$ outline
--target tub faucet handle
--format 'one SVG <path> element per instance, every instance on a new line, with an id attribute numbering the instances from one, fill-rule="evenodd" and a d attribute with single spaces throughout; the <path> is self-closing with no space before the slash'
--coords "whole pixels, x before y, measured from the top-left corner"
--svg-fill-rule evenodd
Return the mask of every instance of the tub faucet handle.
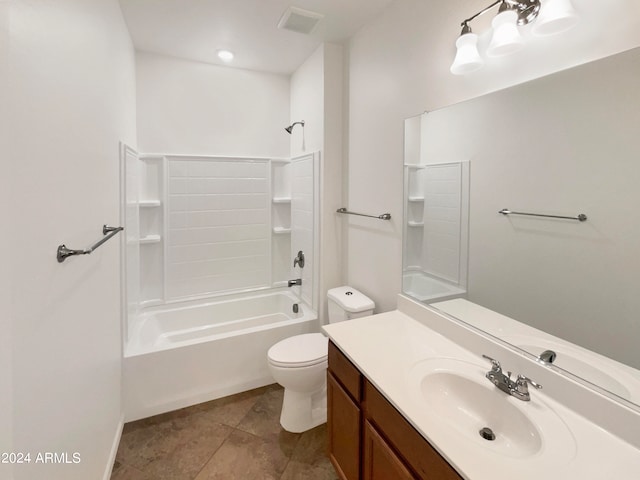
<path id="1" fill-rule="evenodd" d="M 300 279 L 289 280 L 288 283 L 288 287 L 292 287 L 298 285 L 302 285 L 302 279 L 298 278 Z"/>
<path id="2" fill-rule="evenodd" d="M 297 255 L 294 259 L 294 263 L 293 264 L 294 268 L 299 265 L 301 267 L 299 268 L 304 268 L 305 264 L 305 257 L 303 251 L 299 250 L 301 251 L 298 251 Z"/>

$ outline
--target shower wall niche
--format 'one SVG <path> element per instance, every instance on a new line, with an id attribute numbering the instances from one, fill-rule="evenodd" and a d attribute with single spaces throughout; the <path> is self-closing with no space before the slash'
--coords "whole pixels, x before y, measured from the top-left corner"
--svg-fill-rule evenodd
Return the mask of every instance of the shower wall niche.
<path id="1" fill-rule="evenodd" d="M 139 273 L 131 274 L 136 262 L 127 264 L 127 290 L 136 293 L 132 298 L 138 298 L 140 308 L 180 301 L 286 286 L 289 279 L 294 278 L 292 248 L 292 203 L 305 206 L 307 198 L 314 198 L 314 184 L 313 155 L 308 156 L 312 161 L 259 158 L 219 157 L 211 156 L 141 155 L 134 160 L 126 160 L 129 173 L 125 180 L 129 203 L 137 203 L 137 239 L 128 240 L 137 244 L 139 255 Z M 307 241 L 305 235 L 298 248 L 310 254 L 308 268 L 297 274 L 310 275 L 313 252 L 313 241 Z M 294 167 L 297 175 L 312 181 L 298 180 L 296 201 L 292 201 L 293 193 L 292 182 Z M 125 219 L 133 232 L 135 219 L 130 208 Z M 306 287 L 311 288 L 314 280 L 310 277 Z M 314 218 L 311 210 L 306 216 Z"/>
<path id="2" fill-rule="evenodd" d="M 163 263 L 164 247 L 166 240 L 164 234 L 164 213 L 166 188 L 164 180 L 166 167 L 164 158 L 156 156 L 145 156 L 140 158 L 141 163 L 139 213 L 140 287 L 140 301 L 141 307 L 160 303 L 164 297 L 164 286 L 162 281 L 157 281 L 163 277 L 162 267 Z"/>

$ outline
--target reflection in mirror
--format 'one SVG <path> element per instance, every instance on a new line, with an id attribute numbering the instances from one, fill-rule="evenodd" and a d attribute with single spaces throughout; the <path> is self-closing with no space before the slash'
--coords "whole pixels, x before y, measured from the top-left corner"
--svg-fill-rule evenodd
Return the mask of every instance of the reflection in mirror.
<path id="1" fill-rule="evenodd" d="M 403 280 L 403 292 L 422 302 L 427 302 L 459 297 L 466 292 L 467 281 L 469 172 L 469 162 L 465 160 L 444 161 L 423 157 L 422 140 L 424 115 L 406 120 L 404 179 L 406 196 L 404 229 L 405 237 Z"/>
<path id="2" fill-rule="evenodd" d="M 640 358 L 637 347 L 640 337 L 640 252 L 637 245 L 640 238 L 640 162 L 637 155 L 640 150 L 640 97 L 636 81 L 640 76 L 640 49 L 636 49 L 406 120 L 405 127 L 405 206 L 403 272 L 403 292 L 545 361 L 552 368 L 559 367 L 611 393 L 614 397 L 640 406 Z M 565 217 L 588 216 L 586 221 L 540 216 L 499 214 L 505 208 L 511 211 Z"/>

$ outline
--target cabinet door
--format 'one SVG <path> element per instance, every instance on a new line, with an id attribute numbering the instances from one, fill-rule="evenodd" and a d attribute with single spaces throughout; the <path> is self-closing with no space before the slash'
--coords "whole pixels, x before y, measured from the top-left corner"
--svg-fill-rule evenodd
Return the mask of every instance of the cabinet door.
<path id="1" fill-rule="evenodd" d="M 359 480 L 360 476 L 360 408 L 355 404 L 329 371 L 327 377 L 328 427 L 329 447 L 329 456 L 331 461 L 342 480 Z"/>
<path id="2" fill-rule="evenodd" d="M 363 469 L 363 480 L 414 480 L 414 477 L 396 455 L 391 448 L 368 421 L 365 421 L 364 428 Z"/>

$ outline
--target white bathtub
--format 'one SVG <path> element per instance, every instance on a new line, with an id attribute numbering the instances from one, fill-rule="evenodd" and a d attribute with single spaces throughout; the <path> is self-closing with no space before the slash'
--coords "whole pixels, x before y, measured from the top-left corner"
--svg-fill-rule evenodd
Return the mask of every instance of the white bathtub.
<path id="1" fill-rule="evenodd" d="M 284 290 L 264 294 L 238 295 L 214 301 L 183 303 L 149 309 L 138 318 L 126 347 L 123 369 L 123 396 L 126 421 L 131 421 L 273 383 L 267 364 L 267 351 L 276 342 L 293 335 L 320 331 L 316 313 L 304 304 L 299 303 L 299 313 L 293 313 L 293 304 L 300 302 L 290 291 Z"/>

